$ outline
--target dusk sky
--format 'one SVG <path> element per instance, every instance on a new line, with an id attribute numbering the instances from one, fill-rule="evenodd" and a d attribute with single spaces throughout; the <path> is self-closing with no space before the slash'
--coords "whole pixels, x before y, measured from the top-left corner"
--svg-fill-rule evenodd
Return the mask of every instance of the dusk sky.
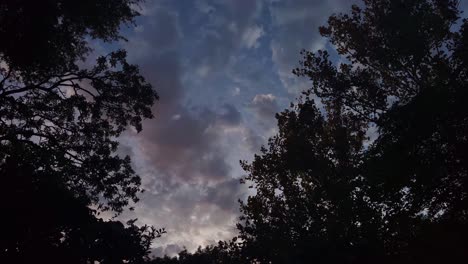
<path id="1" fill-rule="evenodd" d="M 113 263 L 184 264 L 203 263 L 411 263 L 418 259 L 427 264 L 468 258 L 468 217 L 468 107 L 468 0 L 109 0 L 87 1 L 51 0 L 44 1 L 12 0 L 0 2 L 0 103 L 0 195 L 4 201 L 0 246 L 0 263 Z"/>
<path id="2" fill-rule="evenodd" d="M 252 160 L 253 156 L 276 130 L 275 113 L 287 107 L 310 83 L 295 76 L 290 71 L 299 64 L 301 49 L 315 50 L 329 47 L 325 39 L 319 36 L 318 29 L 332 13 L 348 10 L 352 2 L 348 0 L 255 1 L 251 0 L 219 1 L 198 0 L 194 1 L 149 1 L 141 7 L 142 16 L 137 19 L 136 27 L 124 28 L 122 33 L 129 41 L 120 43 L 128 52 L 130 62 L 139 64 L 145 76 L 159 93 L 160 99 L 154 108 L 155 118 L 146 122 L 141 133 L 127 132 L 121 139 L 120 153 L 132 157 L 135 170 L 141 175 L 146 192 L 140 195 L 141 200 L 135 207 L 135 211 L 124 213 L 121 219 L 138 218 L 140 224 L 148 224 L 166 228 L 168 233 L 153 243 L 155 255 L 175 254 L 185 246 L 189 250 L 218 241 L 232 238 L 236 233 L 235 224 L 239 215 L 238 199 L 245 199 L 249 191 L 246 186 L 239 183 L 239 178 L 245 173 L 239 165 L 239 160 Z M 103 53 L 116 47 L 96 44 L 95 54 Z M 332 54 L 338 64 L 339 58 Z"/>

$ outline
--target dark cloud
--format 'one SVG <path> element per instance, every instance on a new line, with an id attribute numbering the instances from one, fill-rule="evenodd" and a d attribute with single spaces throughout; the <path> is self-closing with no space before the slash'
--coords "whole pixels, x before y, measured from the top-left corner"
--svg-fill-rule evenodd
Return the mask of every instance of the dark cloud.
<path id="1" fill-rule="evenodd" d="M 205 199 L 204 197 L 205 202 L 216 204 L 219 208 L 230 211 L 237 211 L 238 205 L 237 199 L 232 199 L 241 193 L 241 186 L 239 183 L 239 179 L 230 179 L 213 186 L 207 188 L 206 194 Z"/>
<path id="2" fill-rule="evenodd" d="M 160 96 L 160 101 L 156 106 L 154 110 L 157 119 L 145 122 L 143 132 L 139 138 L 142 143 L 142 152 L 149 160 L 149 166 L 162 175 L 190 181 L 203 181 L 218 180 L 229 175 L 229 167 L 224 160 L 224 153 L 218 146 L 219 137 L 215 127 L 217 122 L 231 124 L 240 122 L 240 114 L 233 105 L 223 105 L 221 115 L 206 107 L 195 111 L 185 106 L 186 89 L 181 82 L 182 75 L 180 65 L 180 55 L 179 48 L 183 40 L 180 31 L 179 20 L 176 13 L 169 8 L 162 6 L 147 8 L 153 11 L 140 30 L 130 37 L 126 47 L 130 52 L 130 58 L 141 66 L 143 73 L 156 89 Z"/>
<path id="3" fill-rule="evenodd" d="M 275 115 L 279 110 L 279 108 L 276 97 L 274 95 L 270 94 L 256 94 L 249 105 L 250 108 L 254 110 L 255 114 L 261 119 L 265 120 L 269 120 L 274 119 Z"/>
<path id="4" fill-rule="evenodd" d="M 299 52 L 303 49 L 314 50 L 325 48 L 326 40 L 319 35 L 318 28 L 326 23 L 328 17 L 333 13 L 340 12 L 349 8 L 356 1 L 352 0 L 286 0 L 284 1 L 274 1 L 270 6 L 270 12 L 272 20 L 272 40 L 270 46 L 272 53 L 272 58 L 278 70 L 278 74 L 285 88 L 294 94 L 308 87 L 308 82 L 300 79 L 291 74 L 292 69 L 297 67 L 300 56 Z"/>
<path id="5" fill-rule="evenodd" d="M 168 177 L 172 177 L 177 178 L 183 181 L 194 182 L 203 182 L 218 181 L 225 177 L 229 177 L 230 168 L 225 159 L 225 152 L 222 148 L 219 141 L 222 127 L 226 125 L 232 126 L 240 123 L 240 114 L 234 106 L 230 105 L 225 105 L 219 114 L 206 108 L 196 112 L 191 112 L 181 106 L 174 108 L 174 111 L 158 117 L 159 122 L 148 122 L 142 132 L 143 152 L 150 160 L 150 164 L 154 169 L 163 173 Z"/>
<path id="6" fill-rule="evenodd" d="M 236 126 L 240 124 L 242 120 L 241 119 L 241 114 L 234 105 L 225 103 L 227 104 L 224 104 L 221 110 L 219 117 L 220 124 L 230 126 Z"/>
<path id="7" fill-rule="evenodd" d="M 247 105 L 248 109 L 252 111 L 254 118 L 255 116 L 256 123 L 255 127 L 251 127 L 245 130 L 244 136 L 244 140 L 247 145 L 249 150 L 253 153 L 257 153 L 262 145 L 266 144 L 268 138 L 276 133 L 276 120 L 275 116 L 281 109 L 278 103 L 277 97 L 272 94 L 256 94 Z"/>
<path id="8" fill-rule="evenodd" d="M 184 90 L 181 84 L 181 71 L 179 45 L 182 40 L 177 15 L 169 10 L 157 9 L 146 19 L 142 26 L 144 30 L 133 33 L 124 44 L 124 48 L 128 51 L 130 60 L 140 66 L 142 72 L 149 82 L 155 87 L 161 99 L 158 104 L 161 111 L 169 111 L 179 102 L 184 98 Z"/>
<path id="9" fill-rule="evenodd" d="M 199 30 L 195 31 L 198 37 L 194 44 L 194 48 L 198 51 L 190 57 L 191 65 L 198 65 L 197 67 L 205 70 L 201 71 L 202 75 L 225 68 L 234 53 L 241 47 L 252 48 L 257 47 L 257 40 L 263 35 L 263 29 L 254 22 L 263 6 L 261 1 L 242 0 L 234 1 L 210 1 L 197 1 L 197 7 L 204 12 L 198 15 L 194 15 L 192 18 L 194 24 L 200 23 Z"/>
<path id="10" fill-rule="evenodd" d="M 253 153 L 258 152 L 263 144 L 267 141 L 259 135 L 253 130 L 251 129 L 247 129 L 244 137 L 244 141 L 245 141 L 247 145 L 249 150 Z"/>

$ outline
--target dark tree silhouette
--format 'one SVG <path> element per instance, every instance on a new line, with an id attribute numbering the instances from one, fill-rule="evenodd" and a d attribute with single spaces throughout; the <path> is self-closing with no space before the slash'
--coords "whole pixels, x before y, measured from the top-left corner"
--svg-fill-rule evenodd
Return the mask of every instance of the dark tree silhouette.
<path id="1" fill-rule="evenodd" d="M 263 263 L 300 263 L 314 260 L 320 263 L 344 263 L 355 260 L 363 261 L 359 257 L 371 258 L 373 254 L 377 254 L 383 250 L 377 235 L 379 222 L 375 220 L 377 212 L 366 203 L 363 192 L 359 189 L 362 185 L 359 167 L 363 152 L 363 144 L 365 137 L 364 124 L 353 113 L 345 113 L 342 103 L 338 100 L 327 102 L 327 117 L 319 111 L 310 97 L 305 97 L 291 110 L 286 110 L 277 116 L 279 129 L 278 135 L 270 139 L 268 148 L 263 148 L 261 154 L 256 156 L 252 164 L 243 163 L 244 169 L 250 173 L 244 180 L 253 183 L 257 194 L 248 198 L 247 203 L 241 203 L 244 223 L 238 225 L 242 237 L 248 245 L 245 253 Z"/>
<path id="2" fill-rule="evenodd" d="M 119 213 L 131 202 L 138 201 L 137 195 L 141 190 L 139 177 L 132 169 L 129 157 L 120 158 L 115 152 L 118 146 L 117 138 L 127 127 L 132 126 L 139 132 L 142 128 L 141 123 L 144 118 L 152 118 L 151 106 L 158 97 L 156 93 L 140 74 L 137 66 L 127 63 L 125 51 L 119 50 L 98 58 L 94 66 L 83 68 L 78 67 L 78 61 L 86 56 L 89 51 L 88 37 L 109 41 L 119 39 L 118 31 L 121 23 L 132 22 L 136 13 L 131 7 L 140 0 L 94 1 L 30 1 L 14 0 L 0 2 L 0 33 L 2 41 L 0 47 L 0 163 L 2 198 L 2 213 L 0 262 L 10 263 L 35 262 L 84 263 L 96 261 L 103 263 L 140 263 L 146 255 L 152 239 L 163 232 L 146 226 L 139 228 L 131 220 L 126 227 L 118 221 L 104 221 L 98 218 L 99 211 L 107 210 Z"/>
<path id="3" fill-rule="evenodd" d="M 184 250 L 178 253 L 178 257 L 172 257 L 165 256 L 156 258 L 146 263 L 153 264 L 223 264 L 236 264 L 251 263 L 244 256 L 242 253 L 242 245 L 235 239 L 226 242 L 220 240 L 217 245 L 213 245 L 203 248 L 199 247 L 194 253 L 191 253 L 186 250 Z"/>
<path id="4" fill-rule="evenodd" d="M 28 71 L 36 75 L 40 73 L 50 74 L 63 73 L 65 68 L 69 68 L 75 65 L 77 59 L 83 58 L 91 49 L 85 38 L 97 39 L 108 41 L 123 39 L 119 34 L 119 28 L 122 23 L 128 24 L 133 22 L 134 17 L 139 14 L 132 7 L 139 4 L 143 0 L 111 0 L 91 1 L 45 0 L 41 1 L 19 0 L 2 0 L 0 4 L 0 53 L 1 58 L 12 68 L 22 71 Z"/>
<path id="5" fill-rule="evenodd" d="M 297 104 L 277 116 L 279 131 L 251 164 L 242 163 L 249 174 L 244 180 L 256 187 L 257 193 L 242 204 L 243 222 L 239 224 L 240 235 L 246 242 L 248 254 L 263 263 L 377 263 L 430 263 L 453 262 L 457 259 L 467 259 L 468 245 L 463 241 L 468 233 L 467 207 L 468 187 L 468 108 L 464 105 L 468 100 L 468 20 L 459 18 L 458 1 L 418 0 L 403 1 L 385 0 L 364 0 L 363 7 L 353 6 L 350 14 L 331 15 L 327 26 L 320 28 L 321 34 L 328 38 L 346 60 L 338 66 L 331 61 L 326 51 L 303 52 L 302 67 L 293 71 L 297 75 L 309 77 L 313 86 Z M 371 126 L 376 128 L 377 139 L 369 142 L 365 133 Z M 324 105 L 324 111 L 319 111 L 313 103 L 316 96 Z"/>
<path id="6" fill-rule="evenodd" d="M 129 221 L 126 227 L 118 221 L 105 221 L 96 217 L 96 210 L 92 210 L 88 207 L 89 203 L 84 199 L 73 195 L 57 175 L 50 175 L 43 171 L 35 169 L 25 149 L 17 149 L 17 153 L 13 153 L 0 165 L 0 176 L 1 180 L 0 196 L 3 202 L 2 211 L 4 215 L 1 220 L 1 232 L 0 247 L 2 251 L 0 255 L 2 263 L 34 263 L 38 262 L 53 263 L 89 263 L 95 261 L 102 263 L 122 263 L 124 259 L 130 263 L 140 263 L 145 260 L 151 241 L 163 231 L 148 226 L 138 227 L 134 225 L 134 221 Z"/>
<path id="7" fill-rule="evenodd" d="M 93 203 L 98 203 L 105 209 L 111 209 L 119 212 L 128 202 L 128 198 L 137 200 L 136 194 L 139 190 L 140 179 L 133 171 L 128 157 L 123 159 L 113 153 L 118 145 L 116 138 L 129 124 L 140 131 L 142 118 L 152 118 L 151 106 L 157 97 L 151 87 L 140 74 L 137 67 L 125 62 L 125 51 L 119 51 L 99 58 L 96 65 L 91 69 L 68 71 L 58 75 L 48 76 L 41 83 L 24 81 L 14 70 L 2 69 L 3 79 L 0 85 L 0 139 L 2 143 L 1 159 L 8 155 L 10 144 L 17 143 L 28 145 L 28 152 L 34 153 L 33 157 L 35 166 L 51 174 L 59 174 L 76 195 L 86 197 Z"/>

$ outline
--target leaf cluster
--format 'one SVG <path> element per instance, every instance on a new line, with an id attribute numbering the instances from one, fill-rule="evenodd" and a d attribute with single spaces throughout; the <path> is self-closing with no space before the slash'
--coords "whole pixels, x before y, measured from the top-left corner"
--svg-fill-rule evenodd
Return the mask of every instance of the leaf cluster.
<path id="1" fill-rule="evenodd" d="M 461 242 L 467 230 L 468 165 L 467 160 L 468 111 L 465 105 L 468 100 L 467 79 L 468 21 L 460 18 L 457 1 L 417 0 L 402 1 L 364 0 L 363 6 L 353 6 L 350 14 L 336 14 L 329 18 L 328 25 L 320 28 L 321 34 L 331 42 L 344 60 L 338 65 L 331 60 L 328 52 L 323 50 L 316 52 L 303 51 L 301 67 L 293 71 L 296 75 L 308 77 L 313 85 L 292 108 L 277 115 L 279 132 L 251 163 L 241 163 L 248 174 L 243 181 L 252 185 L 257 193 L 241 203 L 242 217 L 238 226 L 251 258 L 266 263 L 408 263 L 420 262 L 435 263 L 466 257 L 466 243 Z M 317 101 L 325 107 L 317 109 Z"/>

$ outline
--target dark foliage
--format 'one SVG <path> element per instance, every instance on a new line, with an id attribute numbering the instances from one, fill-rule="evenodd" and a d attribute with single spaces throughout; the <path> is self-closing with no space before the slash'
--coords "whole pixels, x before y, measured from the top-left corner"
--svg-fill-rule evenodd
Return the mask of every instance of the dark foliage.
<path id="1" fill-rule="evenodd" d="M 103 209 L 111 209 L 119 212 L 128 202 L 128 198 L 137 201 L 136 195 L 140 189 L 140 179 L 131 168 L 129 158 L 120 158 L 114 152 L 118 145 L 116 139 L 125 128 L 130 125 L 141 131 L 141 118 L 152 118 L 151 106 L 157 97 L 151 87 L 140 74 L 137 67 L 125 62 L 125 51 L 119 51 L 100 58 L 92 69 L 74 71 L 45 77 L 41 83 L 25 81 L 14 71 L 1 68 L 2 79 L 0 86 L 0 138 L 2 145 L 1 159 L 5 158 L 13 144 L 19 143 L 27 145 L 27 151 L 33 154 L 29 162 L 50 174 L 60 174 L 64 182 L 76 195 L 86 197 L 90 203 L 99 203 Z"/>
<path id="2" fill-rule="evenodd" d="M 111 41 L 120 39 L 119 28 L 122 23 L 132 23 L 134 18 L 138 13 L 131 7 L 138 4 L 142 0 L 103 0 L 99 1 L 89 0 L 74 1 L 66 0 L 43 0 L 39 1 L 23 0 L 1 0 L 0 6 L 0 56 L 10 67 L 20 71 L 31 72 L 35 76 L 42 73 L 49 74 L 62 73 L 64 68 L 70 68 L 75 65 L 77 59 L 82 59 L 91 50 L 86 38 Z"/>
<path id="3" fill-rule="evenodd" d="M 162 232 L 149 226 L 138 227 L 134 225 L 134 221 L 127 222 L 127 227 L 118 221 L 106 221 L 96 218 L 97 211 L 89 209 L 87 201 L 73 195 L 63 184 L 61 179 L 38 170 L 27 160 L 13 154 L 4 161 L 0 168 L 1 187 L 0 196 L 4 204 L 1 209 L 7 214 L 1 219 L 0 231 L 2 235 L 0 242 L 0 258 L 3 263 L 92 263 L 96 261 L 103 263 L 123 263 L 124 259 L 130 263 L 141 263 L 147 254 L 151 241 Z M 23 156 L 25 149 L 18 149 L 17 154 Z"/>
<path id="4" fill-rule="evenodd" d="M 0 169 L 2 208 L 2 215 L 0 247 L 0 263 L 92 263 L 96 261 L 103 263 L 141 263 L 146 256 L 152 239 L 165 231 L 146 226 L 137 227 L 132 220 L 125 225 L 117 221 L 104 221 L 98 217 L 100 212 L 107 210 L 118 214 L 131 202 L 138 201 L 137 195 L 140 191 L 140 177 L 133 171 L 129 157 L 119 157 L 115 152 L 118 146 L 117 138 L 128 127 L 133 127 L 139 132 L 142 128 L 141 123 L 144 118 L 153 118 L 151 108 L 157 97 L 156 93 L 140 74 L 137 66 L 126 63 L 126 51 L 120 50 L 98 58 L 94 66 L 83 68 L 78 67 L 78 60 L 84 58 L 89 51 L 88 37 L 109 41 L 120 39 L 118 32 L 121 23 L 130 23 L 137 14 L 131 7 L 140 0 L 84 1 L 37 1 L 9 0 L 0 2 L 0 63 Z"/>
<path id="5" fill-rule="evenodd" d="M 330 60 L 327 51 L 305 52 L 302 66 L 293 73 L 311 78 L 312 87 L 297 104 L 277 116 L 279 132 L 250 164 L 243 163 L 244 169 L 250 173 L 244 180 L 256 187 L 257 193 L 240 206 L 244 214 L 238 229 L 247 246 L 245 253 L 263 263 L 439 263 L 467 259 L 468 245 L 463 241 L 468 229 L 467 209 L 468 203 L 468 109 L 465 104 L 468 100 L 468 42 L 468 21 L 460 18 L 457 1 L 419 0 L 364 0 L 364 7 L 353 6 L 351 14 L 331 15 L 327 26 L 320 29 L 322 35 L 328 38 L 347 61 L 337 66 Z M 366 134 L 370 127 L 375 128 L 376 140 L 370 141 Z M 316 96 L 326 107 L 320 112 L 313 101 Z"/>
<path id="6" fill-rule="evenodd" d="M 178 253 L 178 257 L 171 258 L 167 256 L 160 258 L 158 257 L 146 263 L 151 264 L 218 264 L 235 264 L 250 263 L 244 257 L 242 253 L 242 245 L 238 243 L 236 239 L 234 239 L 228 242 L 219 241 L 217 245 L 212 246 L 208 246 L 204 248 L 199 247 L 195 253 L 189 253 L 186 249 Z"/>
<path id="7" fill-rule="evenodd" d="M 356 260 L 363 261 L 359 252 L 368 255 L 377 254 L 383 250 L 378 237 L 379 222 L 374 219 L 377 215 L 376 211 L 368 207 L 361 188 L 363 180 L 359 177 L 360 171 L 360 160 L 363 154 L 364 124 L 351 113 L 345 114 L 341 102 L 335 101 L 327 103 L 327 118 L 320 112 L 309 97 L 305 97 L 300 103 L 278 115 L 279 134 L 269 140 L 269 149 L 264 148 L 261 155 L 257 156 L 252 164 L 243 163 L 243 168 L 251 173 L 243 180 L 252 182 L 256 189 L 257 194 L 249 198 L 246 204 L 241 203 L 244 223 L 237 225 L 247 245 L 247 254 L 261 262 L 290 263 L 300 263 L 312 259 L 320 263 L 338 263 Z"/>

